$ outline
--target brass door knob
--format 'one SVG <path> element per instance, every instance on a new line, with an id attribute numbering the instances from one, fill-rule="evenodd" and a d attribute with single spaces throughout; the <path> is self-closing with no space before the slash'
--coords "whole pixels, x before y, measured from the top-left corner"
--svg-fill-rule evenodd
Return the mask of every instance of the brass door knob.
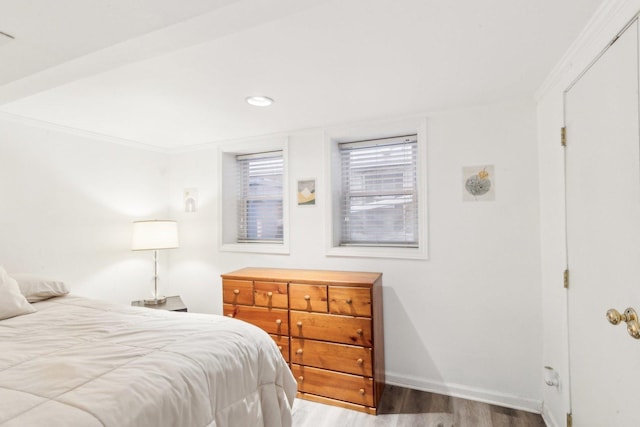
<path id="1" fill-rule="evenodd" d="M 636 339 L 640 339 L 640 326 L 637 321 L 633 321 L 635 322 L 631 322 L 627 323 L 627 330 L 630 336 L 631 336 Z"/>
<path id="2" fill-rule="evenodd" d="M 615 309 L 609 309 L 606 314 L 607 319 L 611 324 L 616 325 L 624 321 L 627 325 L 627 330 L 630 336 L 636 339 L 640 339 L 640 324 L 638 321 L 638 316 L 635 310 L 631 307 L 629 307 L 622 313 L 621 313 Z"/>
<path id="3" fill-rule="evenodd" d="M 637 316 L 634 310 L 629 307 L 625 312 L 621 314 L 620 312 L 615 309 L 609 309 L 606 314 L 608 320 L 611 324 L 616 325 L 620 323 L 621 321 L 626 322 L 633 320 L 637 320 Z"/>
<path id="4" fill-rule="evenodd" d="M 606 314 L 606 316 L 608 320 L 611 324 L 616 325 L 622 320 L 622 315 L 615 309 L 609 309 Z"/>

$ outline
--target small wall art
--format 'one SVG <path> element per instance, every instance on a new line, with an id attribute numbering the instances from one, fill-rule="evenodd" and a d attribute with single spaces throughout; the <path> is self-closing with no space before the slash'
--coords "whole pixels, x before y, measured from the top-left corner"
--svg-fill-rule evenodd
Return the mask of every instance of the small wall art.
<path id="1" fill-rule="evenodd" d="M 298 180 L 297 185 L 297 202 L 298 206 L 314 206 L 316 203 L 316 185 L 315 179 L 305 179 L 303 180 Z"/>
<path id="2" fill-rule="evenodd" d="M 189 213 L 193 213 L 197 212 L 198 196 L 198 190 L 195 188 L 185 188 L 184 191 L 184 206 L 185 212 Z"/>
<path id="3" fill-rule="evenodd" d="M 482 166 L 471 166 L 463 167 L 463 201 L 491 201 L 495 200 L 495 174 L 493 165 L 484 165 Z"/>

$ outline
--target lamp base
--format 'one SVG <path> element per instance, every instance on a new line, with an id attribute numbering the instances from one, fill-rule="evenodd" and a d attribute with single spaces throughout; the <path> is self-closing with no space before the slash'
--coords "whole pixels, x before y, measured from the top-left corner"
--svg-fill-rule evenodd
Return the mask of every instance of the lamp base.
<path id="1" fill-rule="evenodd" d="M 144 305 L 157 305 L 166 303 L 167 298 L 163 296 L 159 296 L 153 299 L 145 299 L 144 301 Z"/>

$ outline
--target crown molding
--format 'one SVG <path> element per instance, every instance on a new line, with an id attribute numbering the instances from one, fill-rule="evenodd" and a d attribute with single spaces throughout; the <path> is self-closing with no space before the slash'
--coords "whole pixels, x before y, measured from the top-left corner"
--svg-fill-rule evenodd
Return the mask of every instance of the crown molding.
<path id="1" fill-rule="evenodd" d="M 155 146 L 132 140 L 84 130 L 72 127 L 66 126 L 13 114 L 0 111 L 0 120 L 9 121 L 27 126 L 53 131 L 90 139 L 96 140 L 143 150 L 166 154 L 170 154 L 173 150 Z"/>
<path id="2" fill-rule="evenodd" d="M 596 11 L 578 37 L 572 44 L 562 58 L 552 70 L 535 94 L 536 103 L 553 88 L 560 85 L 563 90 L 583 72 L 601 52 L 605 49 L 621 30 L 637 15 L 640 8 L 640 0 L 606 0 Z"/>

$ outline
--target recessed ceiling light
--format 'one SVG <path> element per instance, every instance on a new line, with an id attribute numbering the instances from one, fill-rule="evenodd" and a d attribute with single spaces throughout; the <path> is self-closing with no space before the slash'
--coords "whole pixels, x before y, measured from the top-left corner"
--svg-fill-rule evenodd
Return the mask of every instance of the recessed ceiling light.
<path id="1" fill-rule="evenodd" d="M 269 106 L 274 103 L 274 100 L 268 97 L 264 96 L 250 96 L 246 98 L 246 102 L 250 104 L 250 105 L 263 107 L 265 106 Z"/>

